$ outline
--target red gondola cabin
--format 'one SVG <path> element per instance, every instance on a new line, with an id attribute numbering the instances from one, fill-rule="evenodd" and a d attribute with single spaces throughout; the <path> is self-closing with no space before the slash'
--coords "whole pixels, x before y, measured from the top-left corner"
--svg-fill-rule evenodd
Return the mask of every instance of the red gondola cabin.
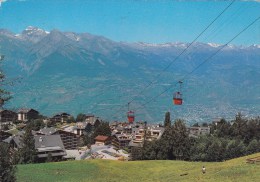
<path id="1" fill-rule="evenodd" d="M 173 98 L 173 104 L 176 105 L 182 105 L 182 94 L 180 92 L 176 92 Z"/>
<path id="2" fill-rule="evenodd" d="M 127 114 L 128 121 L 129 123 L 133 123 L 135 118 L 134 112 L 132 111 L 128 111 Z"/>

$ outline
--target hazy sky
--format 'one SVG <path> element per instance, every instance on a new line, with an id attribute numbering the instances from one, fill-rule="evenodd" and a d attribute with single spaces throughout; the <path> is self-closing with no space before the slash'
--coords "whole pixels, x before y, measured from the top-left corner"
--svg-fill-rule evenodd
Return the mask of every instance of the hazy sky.
<path id="1" fill-rule="evenodd" d="M 2 3 L 0 9 L 0 28 L 5 28 L 18 33 L 30 25 L 37 26 L 46 30 L 58 29 L 63 31 L 86 32 L 93 34 L 102 35 L 116 41 L 138 42 L 138 41 L 154 43 L 175 42 L 191 42 L 231 1 L 193 1 L 155 0 L 0 0 Z M 252 21 L 260 16 L 260 2 L 253 1 L 236 1 L 228 10 L 199 40 L 201 42 L 225 43 Z M 244 33 L 232 43 L 245 45 L 256 44 L 260 44 L 260 20 Z"/>

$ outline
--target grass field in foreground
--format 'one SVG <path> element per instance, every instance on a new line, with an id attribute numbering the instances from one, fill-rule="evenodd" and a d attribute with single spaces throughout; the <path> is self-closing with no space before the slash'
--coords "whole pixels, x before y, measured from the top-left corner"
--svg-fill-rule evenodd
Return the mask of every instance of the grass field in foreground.
<path id="1" fill-rule="evenodd" d="M 18 182 L 57 182 L 55 181 L 66 182 L 101 181 L 103 182 L 114 181 L 128 182 L 133 181 L 137 182 L 148 181 L 156 182 L 157 181 L 200 181 L 211 182 L 209 181 L 226 182 L 230 181 L 253 182 L 260 181 L 260 164 L 247 164 L 245 159 L 260 156 L 260 152 L 252 155 L 231 160 L 223 162 L 195 162 L 173 161 L 132 161 L 126 162 L 106 160 L 95 160 L 75 161 L 71 161 L 55 163 L 34 164 L 26 165 L 19 165 L 17 176 Z M 207 171 L 206 174 L 202 174 L 201 170 L 202 166 L 205 166 Z M 180 176 L 185 173 L 187 175 Z"/>

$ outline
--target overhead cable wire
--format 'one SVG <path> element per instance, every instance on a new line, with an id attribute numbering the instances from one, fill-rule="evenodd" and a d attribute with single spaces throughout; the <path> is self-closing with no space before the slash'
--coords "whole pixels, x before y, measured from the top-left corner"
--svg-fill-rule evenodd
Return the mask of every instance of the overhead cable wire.
<path id="1" fill-rule="evenodd" d="M 213 24 L 227 11 L 236 0 L 232 0 L 231 3 L 227 4 L 229 5 L 221 11 L 211 22 L 202 32 L 197 35 L 195 39 L 184 49 L 180 52 L 180 54 L 173 59 L 162 71 L 162 72 L 157 75 L 154 80 L 153 80 L 148 84 L 135 96 L 127 103 L 131 103 L 130 104 L 136 99 L 136 97 L 142 94 L 148 88 L 155 83 L 162 74 L 164 72 L 168 69 L 169 69 L 172 64 L 177 60 L 199 39 L 212 25 Z M 124 104 L 114 113 L 116 113 L 121 110 L 122 110 L 123 106 L 124 108 L 126 104 Z"/>
<path id="2" fill-rule="evenodd" d="M 172 84 L 166 89 L 162 92 L 149 100 L 140 106 L 138 109 L 143 107 L 147 104 L 155 100 L 163 94 L 179 83 L 179 81 L 183 81 L 182 82 L 186 79 L 197 70 L 204 64 L 209 61 L 216 55 L 221 51 L 229 44 L 235 39 L 239 36 L 250 27 L 260 19 L 260 16 L 257 18 L 243 29 L 230 40 L 225 44 L 222 46 L 215 52 L 207 58 L 197 66 L 191 71 L 182 77 L 183 78 L 173 84 Z"/>

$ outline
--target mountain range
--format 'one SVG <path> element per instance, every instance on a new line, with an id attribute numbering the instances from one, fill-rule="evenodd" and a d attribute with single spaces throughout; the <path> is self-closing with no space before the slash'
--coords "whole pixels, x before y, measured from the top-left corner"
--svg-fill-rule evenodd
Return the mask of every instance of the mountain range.
<path id="1" fill-rule="evenodd" d="M 75 116 L 79 113 L 91 113 L 108 120 L 126 120 L 127 103 L 133 99 L 130 105 L 130 109 L 135 111 L 137 120 L 145 120 L 149 122 L 158 122 L 163 120 L 165 111 L 170 111 L 172 119 L 181 118 L 185 119 L 188 123 L 210 121 L 214 118 L 224 117 L 228 119 L 234 118 L 236 113 L 240 112 L 247 116 L 258 116 L 260 109 L 260 45 L 242 46 L 229 45 L 193 72 L 196 67 L 213 54 L 223 45 L 196 42 L 180 56 L 177 56 L 190 44 L 181 42 L 158 44 L 153 44 L 141 42 L 131 43 L 114 41 L 102 36 L 98 36 L 86 33 L 63 32 L 58 30 L 46 31 L 36 27 L 30 26 L 19 34 L 0 28 L 0 53 L 6 55 L 3 68 L 8 80 L 16 80 L 13 85 L 6 87 L 12 92 L 13 98 L 5 107 L 17 109 L 23 107 L 38 109 L 42 114 L 50 116 L 60 112 L 69 112 Z M 182 106 L 173 106 L 172 101 L 173 93 L 180 89 L 176 83 L 183 78 L 182 90 L 184 102 Z"/>

